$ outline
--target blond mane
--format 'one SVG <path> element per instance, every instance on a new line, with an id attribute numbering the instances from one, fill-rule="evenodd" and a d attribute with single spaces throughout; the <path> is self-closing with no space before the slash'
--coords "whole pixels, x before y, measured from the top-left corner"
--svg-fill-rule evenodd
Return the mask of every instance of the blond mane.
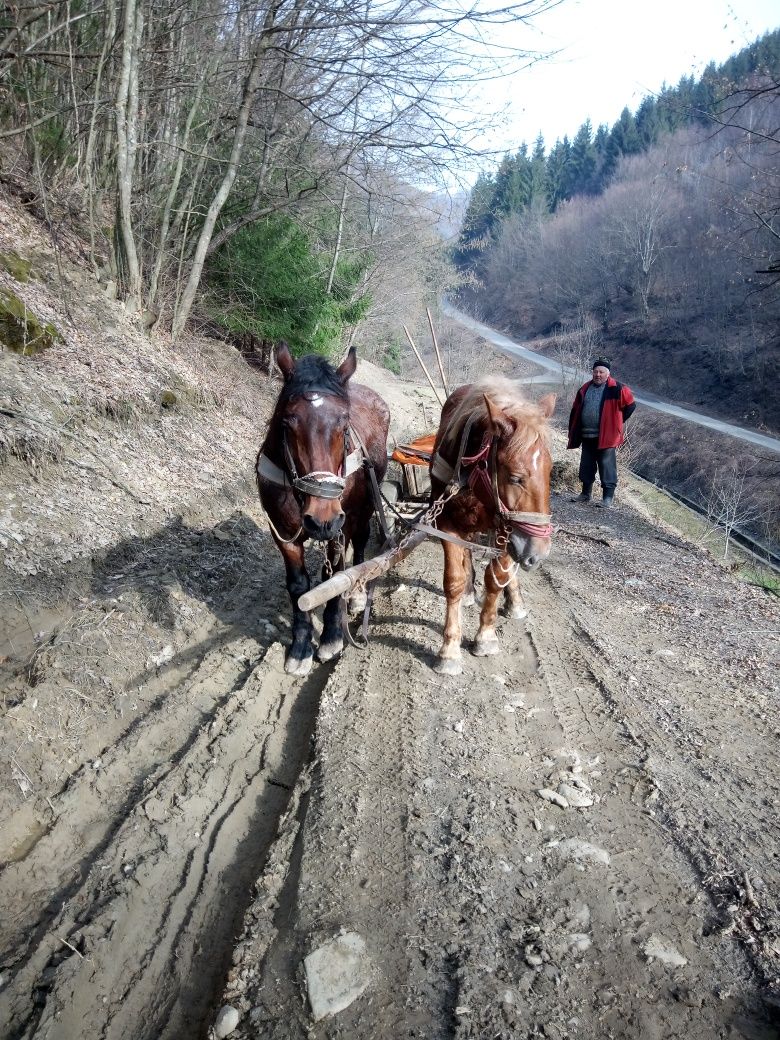
<path id="1" fill-rule="evenodd" d="M 546 446 L 549 442 L 549 434 L 546 417 L 537 405 L 524 397 L 520 383 L 504 377 L 492 376 L 487 377 L 472 385 L 462 399 L 456 406 L 448 420 L 447 429 L 442 439 L 441 447 L 445 454 L 449 454 L 449 449 L 456 449 L 465 423 L 473 417 L 476 426 L 485 425 L 488 420 L 488 412 L 485 402 L 487 396 L 493 407 L 501 410 L 516 425 L 516 432 L 511 445 L 513 453 L 525 451 L 540 438 Z"/>

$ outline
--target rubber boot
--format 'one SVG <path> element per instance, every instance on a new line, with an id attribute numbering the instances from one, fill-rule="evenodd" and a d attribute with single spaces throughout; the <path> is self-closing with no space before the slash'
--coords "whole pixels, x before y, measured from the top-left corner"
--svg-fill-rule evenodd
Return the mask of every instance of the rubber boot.
<path id="1" fill-rule="evenodd" d="M 592 485 L 583 485 L 581 494 L 570 500 L 575 503 L 589 503 L 591 500 Z"/>
<path id="2" fill-rule="evenodd" d="M 609 509 L 613 507 L 614 495 L 614 491 L 606 491 L 603 496 L 601 504 L 602 508 Z"/>

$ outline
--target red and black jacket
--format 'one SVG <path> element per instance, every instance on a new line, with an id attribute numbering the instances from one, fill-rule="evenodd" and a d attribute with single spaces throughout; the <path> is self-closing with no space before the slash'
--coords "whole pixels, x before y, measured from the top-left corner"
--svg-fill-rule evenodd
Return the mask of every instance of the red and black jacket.
<path id="1" fill-rule="evenodd" d="M 636 407 L 635 399 L 629 387 L 618 382 L 610 376 L 607 380 L 601 402 L 598 445 L 598 449 L 615 448 L 621 445 L 624 439 L 624 423 L 633 413 Z M 578 448 L 582 442 L 582 431 L 581 416 L 584 398 L 587 389 L 592 385 L 592 381 L 588 381 L 577 392 L 570 414 L 568 448 Z"/>

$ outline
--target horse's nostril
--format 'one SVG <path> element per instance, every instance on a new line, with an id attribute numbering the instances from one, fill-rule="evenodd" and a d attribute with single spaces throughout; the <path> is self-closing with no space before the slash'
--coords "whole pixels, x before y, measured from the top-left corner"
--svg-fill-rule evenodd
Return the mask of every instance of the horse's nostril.
<path id="1" fill-rule="evenodd" d="M 302 519 L 304 530 L 313 537 L 322 537 L 323 533 L 323 526 L 321 522 L 314 518 L 311 514 L 305 513 Z"/>
<path id="2" fill-rule="evenodd" d="M 304 529 L 309 536 L 319 540 L 329 540 L 338 535 L 344 524 L 345 516 L 343 512 L 326 521 L 317 518 L 309 513 L 304 513 L 302 519 Z"/>

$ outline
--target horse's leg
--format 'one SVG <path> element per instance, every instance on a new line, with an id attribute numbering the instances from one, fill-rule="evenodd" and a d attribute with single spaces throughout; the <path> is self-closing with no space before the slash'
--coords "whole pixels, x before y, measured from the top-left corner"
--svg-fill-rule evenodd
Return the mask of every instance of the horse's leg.
<path id="1" fill-rule="evenodd" d="M 523 600 L 518 581 L 517 573 L 514 573 L 504 593 L 505 604 L 503 613 L 508 617 L 514 619 L 521 619 L 527 617 L 528 613 Z"/>
<path id="2" fill-rule="evenodd" d="M 370 519 L 367 519 L 364 524 L 359 524 L 352 537 L 353 553 L 353 566 L 364 562 L 366 546 L 370 537 Z M 359 615 L 364 611 L 367 601 L 367 596 L 365 588 L 350 595 L 348 605 L 350 613 Z"/>
<path id="3" fill-rule="evenodd" d="M 317 652 L 317 660 L 323 663 L 334 658 L 342 652 L 344 645 L 343 627 L 344 621 L 344 597 L 336 596 L 326 603 L 323 614 L 323 628 Z M 343 554 L 335 567 L 336 557 L 336 547 L 333 542 L 329 542 L 327 548 L 327 555 L 332 573 L 343 569 L 345 565 L 344 557 L 349 545 L 348 533 L 345 533 Z M 323 568 L 323 581 L 328 577 L 327 569 Z"/>
<path id="4" fill-rule="evenodd" d="M 470 550 L 465 550 L 466 585 L 462 601 L 462 606 L 466 607 L 474 605 L 476 601 L 474 577 L 474 567 L 472 554 Z"/>
<path id="5" fill-rule="evenodd" d="M 462 673 L 461 656 L 461 603 L 466 583 L 466 550 L 449 542 L 442 542 L 444 553 L 444 590 L 446 598 L 446 613 L 443 642 L 434 666 L 436 672 L 447 675 L 457 675 Z"/>
<path id="6" fill-rule="evenodd" d="M 310 589 L 310 579 L 305 567 L 304 547 L 301 543 L 277 543 L 285 563 L 287 589 L 290 596 L 292 607 L 292 641 L 285 658 L 285 672 L 298 676 L 305 676 L 311 669 L 313 656 L 312 637 L 313 628 L 310 614 L 298 608 L 298 598 Z"/>
<path id="7" fill-rule="evenodd" d="M 495 628 L 497 616 L 497 607 L 499 595 L 506 583 L 515 565 L 509 555 L 505 554 L 488 565 L 485 572 L 485 586 L 480 617 L 480 624 L 473 648 L 473 653 L 477 656 L 486 656 L 499 653 L 500 647 Z"/>

